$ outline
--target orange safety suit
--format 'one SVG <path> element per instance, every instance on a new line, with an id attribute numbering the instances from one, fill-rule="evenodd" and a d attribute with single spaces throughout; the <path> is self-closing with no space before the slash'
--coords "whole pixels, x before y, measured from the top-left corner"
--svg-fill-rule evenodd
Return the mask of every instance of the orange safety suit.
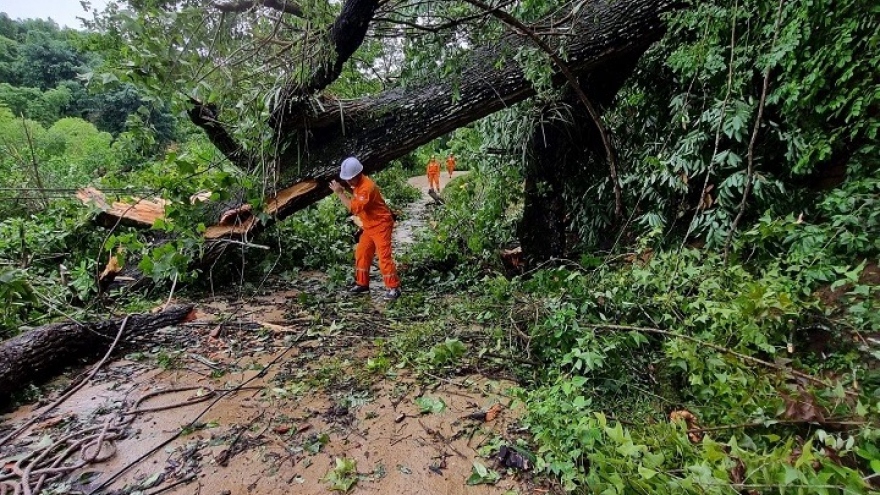
<path id="1" fill-rule="evenodd" d="M 369 275 L 372 261 L 378 251 L 380 270 L 383 276 L 385 286 L 390 289 L 399 287 L 400 283 L 392 256 L 392 233 L 394 221 L 391 211 L 385 202 L 377 185 L 369 178 L 362 174 L 360 182 L 353 189 L 350 211 L 360 219 L 363 225 L 363 231 L 356 247 L 355 256 L 356 283 L 361 286 L 369 286 Z"/>
<path id="2" fill-rule="evenodd" d="M 446 160 L 446 165 L 450 179 L 452 177 L 455 169 L 456 161 L 455 157 L 451 156 L 448 156 Z"/>
<path id="3" fill-rule="evenodd" d="M 431 159 L 428 163 L 427 168 L 427 174 L 429 183 L 429 187 L 439 192 L 440 188 L 440 166 L 439 162 L 435 159 Z"/>

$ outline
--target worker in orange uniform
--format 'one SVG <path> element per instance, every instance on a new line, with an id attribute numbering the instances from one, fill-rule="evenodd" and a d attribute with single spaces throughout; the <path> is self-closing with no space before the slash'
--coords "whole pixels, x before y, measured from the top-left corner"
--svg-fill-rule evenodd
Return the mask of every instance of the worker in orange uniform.
<path id="1" fill-rule="evenodd" d="M 451 151 L 446 158 L 446 165 L 450 180 L 452 178 L 455 169 L 456 163 L 456 159 Z"/>
<path id="2" fill-rule="evenodd" d="M 441 191 L 440 190 L 440 164 L 436 159 L 435 155 L 431 155 L 431 157 L 427 165 L 427 173 L 429 184 L 429 189 L 433 189 L 437 192 Z"/>
<path id="3" fill-rule="evenodd" d="M 361 221 L 363 230 L 358 242 L 355 253 L 355 285 L 349 289 L 350 294 L 368 293 L 370 268 L 374 257 L 378 251 L 380 270 L 383 276 L 386 291 L 385 300 L 394 300 L 400 296 L 400 282 L 392 256 L 392 234 L 394 223 L 394 218 L 391 211 L 384 201 L 379 188 L 372 180 L 363 174 L 363 166 L 356 157 L 348 157 L 342 163 L 339 177 L 348 183 L 352 191 L 350 197 L 343 185 L 335 180 L 331 181 L 330 188 L 350 211 Z"/>

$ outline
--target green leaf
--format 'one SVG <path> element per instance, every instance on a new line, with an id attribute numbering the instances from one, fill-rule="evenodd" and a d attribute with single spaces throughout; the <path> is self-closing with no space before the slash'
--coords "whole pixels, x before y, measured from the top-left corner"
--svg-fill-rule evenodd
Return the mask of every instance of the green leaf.
<path id="1" fill-rule="evenodd" d="M 652 469 L 646 468 L 642 466 L 639 466 L 638 469 L 639 474 L 645 479 L 648 480 L 652 478 L 658 474 L 658 472 Z"/>
<path id="2" fill-rule="evenodd" d="M 467 485 L 494 484 L 500 479 L 500 474 L 493 470 L 489 469 L 481 463 L 475 461 L 473 464 L 472 472 L 466 482 Z"/>
<path id="3" fill-rule="evenodd" d="M 357 464 L 355 460 L 346 458 L 336 458 L 335 463 L 335 467 L 329 471 L 323 479 L 328 482 L 330 490 L 346 493 L 351 490 L 358 481 L 357 472 Z"/>
<path id="4" fill-rule="evenodd" d="M 424 397 L 419 398 L 415 399 L 415 403 L 421 408 L 421 413 L 425 414 L 430 413 L 438 414 L 444 411 L 446 407 L 445 403 L 442 399 L 438 398 Z"/>

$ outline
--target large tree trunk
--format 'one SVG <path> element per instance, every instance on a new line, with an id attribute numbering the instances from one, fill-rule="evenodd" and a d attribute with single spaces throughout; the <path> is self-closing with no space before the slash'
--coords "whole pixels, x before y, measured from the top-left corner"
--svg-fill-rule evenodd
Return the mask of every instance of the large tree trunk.
<path id="1" fill-rule="evenodd" d="M 557 122 L 545 125 L 543 121 L 534 127 L 526 155 L 523 216 L 517 229 L 517 233 L 526 263 L 535 264 L 554 258 L 564 257 L 566 241 L 565 237 L 566 227 L 565 216 L 567 211 L 564 190 L 564 176 L 568 167 L 559 166 L 568 160 L 568 152 L 572 150 L 571 139 L 565 132 L 570 124 Z M 544 111 L 544 115 L 549 117 L 549 112 Z M 546 166 L 555 162 L 554 166 Z"/>
<path id="2" fill-rule="evenodd" d="M 523 255 L 527 263 L 533 264 L 565 256 L 568 218 L 566 195 L 577 189 L 577 178 L 585 176 L 584 172 L 594 167 L 603 167 L 606 154 L 599 130 L 573 92 L 569 90 L 561 102 L 549 104 L 543 108 L 535 126 L 526 153 L 524 210 L 518 233 Z M 581 78 L 580 84 L 585 93 L 589 95 L 598 112 L 603 113 L 612 103 L 615 96 L 634 70 L 640 54 L 631 54 L 607 63 L 602 71 L 595 71 Z"/>
<path id="3" fill-rule="evenodd" d="M 42 326 L 0 343 L 0 404 L 9 398 L 11 393 L 22 388 L 29 383 L 47 378 L 84 358 L 94 357 L 106 352 L 120 329 L 123 319 L 114 319 L 81 325 L 74 323 L 61 323 Z M 177 306 L 158 313 L 130 315 L 123 334 L 125 339 L 149 333 L 168 326 L 179 324 L 187 319 L 192 312 L 193 306 Z"/>

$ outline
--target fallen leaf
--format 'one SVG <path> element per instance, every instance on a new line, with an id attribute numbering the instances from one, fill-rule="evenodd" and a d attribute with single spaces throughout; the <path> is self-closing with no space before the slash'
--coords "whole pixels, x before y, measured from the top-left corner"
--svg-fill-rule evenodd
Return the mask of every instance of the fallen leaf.
<path id="1" fill-rule="evenodd" d="M 703 437 L 702 433 L 697 431 L 689 431 L 692 430 L 696 430 L 700 429 L 696 416 L 688 410 L 678 410 L 670 412 L 670 422 L 684 422 L 688 431 L 689 440 L 693 443 L 699 443 Z"/>
<path id="2" fill-rule="evenodd" d="M 714 200 L 711 194 L 707 193 L 703 196 L 701 203 L 700 208 L 705 210 L 709 208 L 714 204 Z"/>
<path id="3" fill-rule="evenodd" d="M 824 408 L 817 403 L 815 396 L 798 385 L 798 389 L 791 393 L 780 392 L 780 396 L 784 399 L 785 409 L 781 415 L 782 418 L 789 420 L 823 424 L 826 422 L 826 414 Z"/>
<path id="4" fill-rule="evenodd" d="M 730 474 L 731 483 L 735 485 L 741 485 L 745 479 L 746 470 L 744 464 L 741 459 L 737 458 L 733 458 L 736 462 L 735 466 L 731 469 Z"/>
<path id="5" fill-rule="evenodd" d="M 495 403 L 486 413 L 485 421 L 490 422 L 494 420 L 499 414 L 504 407 L 499 403 Z"/>

